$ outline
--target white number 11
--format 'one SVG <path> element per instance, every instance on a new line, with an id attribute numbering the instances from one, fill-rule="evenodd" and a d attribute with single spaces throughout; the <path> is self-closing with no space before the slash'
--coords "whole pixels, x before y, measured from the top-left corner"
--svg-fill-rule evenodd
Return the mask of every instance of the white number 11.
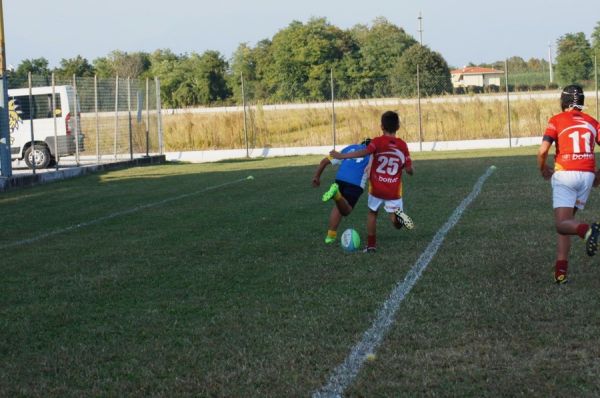
<path id="1" fill-rule="evenodd" d="M 590 141 L 591 135 L 590 131 L 580 135 L 580 132 L 576 131 L 568 135 L 573 140 L 573 152 L 576 153 L 581 153 L 580 141 L 583 139 L 585 147 L 585 153 L 590 153 L 591 151 L 591 146 Z"/>

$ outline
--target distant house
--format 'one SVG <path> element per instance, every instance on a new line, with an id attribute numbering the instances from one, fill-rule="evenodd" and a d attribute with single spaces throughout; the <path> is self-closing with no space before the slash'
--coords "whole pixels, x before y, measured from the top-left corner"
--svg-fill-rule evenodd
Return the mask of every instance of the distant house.
<path id="1" fill-rule="evenodd" d="M 497 70 L 491 68 L 475 67 L 465 67 L 463 68 L 451 71 L 451 77 L 452 83 L 454 88 L 461 87 L 475 86 L 482 87 L 489 86 L 491 85 L 500 86 L 500 80 L 504 73 L 503 71 Z"/>

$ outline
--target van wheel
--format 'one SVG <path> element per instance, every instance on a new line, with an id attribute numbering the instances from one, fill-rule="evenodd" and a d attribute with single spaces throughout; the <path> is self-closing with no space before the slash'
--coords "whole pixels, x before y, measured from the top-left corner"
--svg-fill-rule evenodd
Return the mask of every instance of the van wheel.
<path id="1" fill-rule="evenodd" d="M 25 152 L 24 158 L 26 163 L 29 168 L 33 168 L 33 163 L 35 158 L 35 168 L 47 168 L 50 163 L 51 159 L 50 153 L 48 149 L 45 145 L 36 145 L 33 147 L 29 147 Z"/>

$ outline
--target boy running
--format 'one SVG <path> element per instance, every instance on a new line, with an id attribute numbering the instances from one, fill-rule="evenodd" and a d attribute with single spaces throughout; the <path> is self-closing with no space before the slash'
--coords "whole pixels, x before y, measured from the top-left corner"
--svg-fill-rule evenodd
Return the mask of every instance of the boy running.
<path id="1" fill-rule="evenodd" d="M 325 168 L 330 164 L 339 165 L 339 168 L 335 178 L 335 182 L 331 185 L 328 191 L 323 194 L 322 198 L 323 202 L 333 199 L 335 204 L 330 214 L 327 234 L 325 238 L 325 243 L 329 244 L 335 241 L 337 236 L 337 230 L 343 216 L 348 216 L 352 211 L 363 192 L 366 182 L 367 177 L 365 170 L 369 164 L 370 156 L 340 161 L 329 156 L 322 159 L 318 167 L 312 180 L 312 186 L 316 187 L 320 186 L 320 177 Z M 367 138 L 360 144 L 351 145 L 343 149 L 341 153 L 349 153 L 365 149 L 371 140 Z"/>
<path id="2" fill-rule="evenodd" d="M 596 143 L 600 143 L 598 135 L 600 124 L 590 116 L 582 112 L 584 101 L 583 89 L 577 85 L 571 85 L 564 88 L 561 94 L 561 112 L 550 119 L 537 155 L 537 164 L 544 179 L 551 180 L 553 192 L 553 202 L 555 225 L 558 235 L 554 279 L 557 284 L 567 283 L 568 257 L 571 245 L 571 235 L 576 235 L 585 240 L 587 255 L 592 256 L 597 252 L 600 224 L 594 223 L 590 225 L 577 221 L 574 216 L 577 210 L 584 208 L 592 186 L 597 186 L 600 180 L 596 167 L 594 148 Z M 555 152 L 554 171 L 546 163 L 549 149 L 555 143 Z"/>
<path id="3" fill-rule="evenodd" d="M 408 229 L 412 229 L 414 224 L 410 217 L 403 212 L 402 187 L 402 172 L 404 168 L 409 175 L 413 175 L 412 163 L 407 145 L 402 139 L 395 136 L 400 127 L 400 120 L 398 114 L 392 111 L 387 111 L 381 117 L 381 123 L 382 135 L 373 139 L 366 149 L 344 154 L 334 151 L 330 152 L 331 157 L 339 159 L 345 159 L 364 156 L 368 154 L 373 154 L 372 164 L 369 179 L 370 184 L 369 188 L 367 228 L 367 246 L 364 252 L 376 252 L 376 225 L 379 208 L 383 205 L 385 210 L 389 215 L 391 221 L 398 230 L 404 226 Z"/>

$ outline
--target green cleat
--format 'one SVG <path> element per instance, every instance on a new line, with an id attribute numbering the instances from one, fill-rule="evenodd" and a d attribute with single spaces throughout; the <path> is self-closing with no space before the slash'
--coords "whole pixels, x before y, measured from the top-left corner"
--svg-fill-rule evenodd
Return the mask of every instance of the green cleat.
<path id="1" fill-rule="evenodd" d="M 325 202 L 326 202 L 333 198 L 339 191 L 339 187 L 337 183 L 333 183 L 330 187 L 329 190 L 324 193 L 322 197 L 322 201 Z"/>
<path id="2" fill-rule="evenodd" d="M 330 244 L 334 242 L 335 242 L 336 238 L 335 237 L 331 237 L 327 236 L 325 238 L 325 242 L 326 244 Z"/>

